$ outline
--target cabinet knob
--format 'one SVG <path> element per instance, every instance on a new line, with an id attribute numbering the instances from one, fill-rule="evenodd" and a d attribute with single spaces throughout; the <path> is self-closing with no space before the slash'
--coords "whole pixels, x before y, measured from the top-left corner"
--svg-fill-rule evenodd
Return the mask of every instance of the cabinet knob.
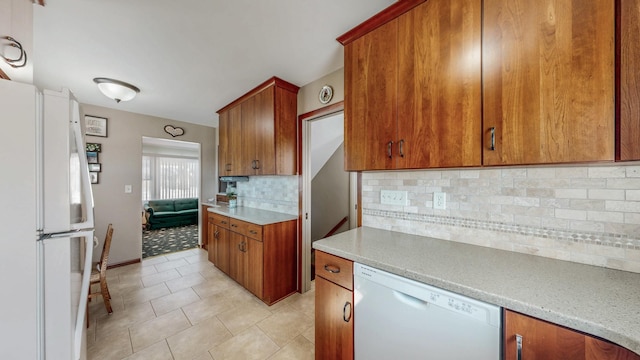
<path id="1" fill-rule="evenodd" d="M 336 266 L 327 264 L 327 265 L 324 266 L 324 269 L 329 272 L 332 273 L 337 274 L 335 273 L 340 273 L 340 268 Z"/>

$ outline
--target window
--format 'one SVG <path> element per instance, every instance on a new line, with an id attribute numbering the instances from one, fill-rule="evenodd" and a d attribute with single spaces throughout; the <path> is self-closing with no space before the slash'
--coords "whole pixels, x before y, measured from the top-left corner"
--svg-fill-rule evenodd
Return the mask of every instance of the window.
<path id="1" fill-rule="evenodd" d="M 162 199 L 189 198 L 197 198 L 199 185 L 199 160 L 189 157 L 172 156 L 162 155 L 143 155 L 142 160 L 142 193 L 143 201 Z"/>

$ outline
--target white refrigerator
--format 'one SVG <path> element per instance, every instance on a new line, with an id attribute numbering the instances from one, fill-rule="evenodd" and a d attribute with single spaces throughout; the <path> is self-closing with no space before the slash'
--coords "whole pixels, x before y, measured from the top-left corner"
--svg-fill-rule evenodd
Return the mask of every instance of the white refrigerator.
<path id="1" fill-rule="evenodd" d="M 86 354 L 85 314 L 94 239 L 93 202 L 79 112 L 79 104 L 67 89 L 61 92 L 41 91 L 32 85 L 0 80 L 0 128 L 2 132 L 0 143 L 0 273 L 0 359 L 34 359 L 63 360 L 84 358 Z"/>

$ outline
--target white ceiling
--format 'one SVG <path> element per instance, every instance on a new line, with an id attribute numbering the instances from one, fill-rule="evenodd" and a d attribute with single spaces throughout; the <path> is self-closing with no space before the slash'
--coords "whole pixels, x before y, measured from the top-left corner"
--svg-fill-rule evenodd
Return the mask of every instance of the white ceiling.
<path id="1" fill-rule="evenodd" d="M 307 84 L 343 66 L 342 46 L 334 39 L 391 4 L 392 0 L 100 0 L 47 0 L 45 7 L 35 6 L 34 11 L 34 84 L 49 89 L 71 88 L 79 102 L 216 127 L 217 117 L 216 111 L 273 75 L 300 86 Z M 93 77 L 109 77 L 132 83 L 142 90 L 133 101 L 118 104 L 102 95 L 92 81 Z"/>

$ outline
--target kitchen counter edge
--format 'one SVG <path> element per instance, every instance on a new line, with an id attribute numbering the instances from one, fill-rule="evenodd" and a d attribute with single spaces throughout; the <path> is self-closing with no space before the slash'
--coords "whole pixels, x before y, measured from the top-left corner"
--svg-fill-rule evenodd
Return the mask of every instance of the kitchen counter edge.
<path id="1" fill-rule="evenodd" d="M 640 274 L 610 269 L 560 260 L 421 236 L 365 227 L 361 227 L 313 243 L 313 248 L 328 253 L 483 301 L 605 339 L 640 354 L 640 317 L 637 302 L 640 297 Z"/>
<path id="2" fill-rule="evenodd" d="M 244 207 L 228 208 L 228 206 L 220 205 L 215 205 L 203 203 L 204 206 L 208 206 L 207 211 L 210 212 L 248 222 L 259 225 L 268 225 L 293 220 L 297 220 L 299 216 L 289 214 L 265 210 L 254 208 Z"/>

